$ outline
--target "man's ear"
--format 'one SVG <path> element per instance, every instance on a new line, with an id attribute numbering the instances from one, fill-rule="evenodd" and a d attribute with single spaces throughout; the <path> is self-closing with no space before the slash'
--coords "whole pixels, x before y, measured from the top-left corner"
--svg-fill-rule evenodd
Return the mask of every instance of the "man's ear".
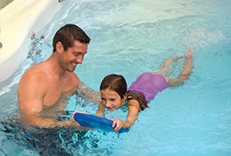
<path id="1" fill-rule="evenodd" d="M 56 50 L 59 54 L 60 53 L 64 50 L 64 48 L 61 42 L 60 41 L 56 43 Z"/>

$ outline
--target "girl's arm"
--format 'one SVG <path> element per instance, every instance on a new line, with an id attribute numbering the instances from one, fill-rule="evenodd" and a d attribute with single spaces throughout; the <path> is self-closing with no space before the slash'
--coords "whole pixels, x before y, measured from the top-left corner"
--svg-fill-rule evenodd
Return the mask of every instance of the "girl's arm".
<path id="1" fill-rule="evenodd" d="M 100 103 L 98 107 L 98 109 L 95 115 L 100 117 L 104 117 L 105 116 L 104 111 L 105 106 L 101 103 Z"/>
<path id="2" fill-rule="evenodd" d="M 139 108 L 140 107 L 138 101 L 136 100 L 129 100 L 128 105 L 128 113 L 127 118 L 124 124 L 123 128 L 127 128 L 131 127 L 138 118 Z"/>
<path id="3" fill-rule="evenodd" d="M 113 120 L 113 124 L 112 126 L 113 128 L 116 124 L 116 127 L 112 130 L 116 132 L 118 131 L 122 128 L 130 128 L 138 118 L 139 109 L 139 105 L 138 101 L 134 100 L 129 100 L 128 105 L 128 112 L 127 117 L 125 122 L 119 119 L 110 119 Z"/>

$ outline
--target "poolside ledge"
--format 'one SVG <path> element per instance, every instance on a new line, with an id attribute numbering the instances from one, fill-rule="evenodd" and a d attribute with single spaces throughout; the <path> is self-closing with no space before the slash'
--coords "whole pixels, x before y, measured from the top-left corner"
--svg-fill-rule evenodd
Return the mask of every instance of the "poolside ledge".
<path id="1" fill-rule="evenodd" d="M 58 0 L 27 0 L 29 1 L 21 0 L 15 0 L 1 10 L 0 11 L 1 20 L 0 25 L 0 41 L 2 45 L 2 48 L 0 48 L 0 83 L 10 77 L 19 66 L 22 61 L 27 57 L 31 41 L 30 37 L 30 33 L 33 31 L 36 33 L 42 29 L 52 18 L 63 5 L 66 2 L 59 3 Z"/>

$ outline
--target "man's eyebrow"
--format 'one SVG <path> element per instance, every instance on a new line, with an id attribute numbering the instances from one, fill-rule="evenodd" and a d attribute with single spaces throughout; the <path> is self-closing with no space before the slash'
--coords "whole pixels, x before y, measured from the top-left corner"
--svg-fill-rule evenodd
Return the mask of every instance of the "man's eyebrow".
<path id="1" fill-rule="evenodd" d="M 72 52 L 75 54 L 83 54 L 83 55 L 87 53 L 77 52 Z"/>

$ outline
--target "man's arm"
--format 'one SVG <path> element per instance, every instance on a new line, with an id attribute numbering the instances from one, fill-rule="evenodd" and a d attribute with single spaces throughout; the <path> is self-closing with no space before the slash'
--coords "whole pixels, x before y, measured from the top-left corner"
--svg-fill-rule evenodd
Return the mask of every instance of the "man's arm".
<path id="1" fill-rule="evenodd" d="M 77 91 L 77 95 L 83 98 L 85 102 L 94 102 L 96 104 L 100 104 L 101 100 L 100 93 L 95 91 L 92 89 L 88 87 L 82 82 L 80 81 L 78 84 L 78 86 L 76 90 Z"/>
<path id="2" fill-rule="evenodd" d="M 95 115 L 95 116 L 104 117 L 105 116 L 104 111 L 105 107 L 101 102 L 98 107 L 98 109 Z"/>

